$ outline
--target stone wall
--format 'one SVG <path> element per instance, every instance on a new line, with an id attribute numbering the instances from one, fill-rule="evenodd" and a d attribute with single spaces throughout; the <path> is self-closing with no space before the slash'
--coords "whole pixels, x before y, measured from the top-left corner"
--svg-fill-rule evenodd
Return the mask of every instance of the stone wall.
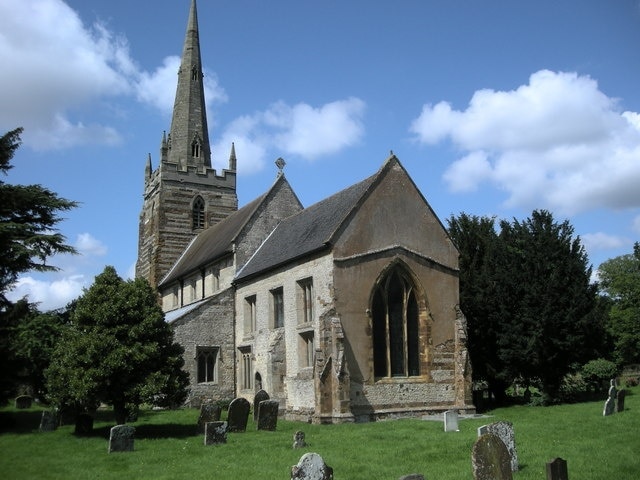
<path id="1" fill-rule="evenodd" d="M 188 403 L 192 406 L 199 406 L 204 400 L 229 400 L 235 398 L 235 381 L 234 370 L 235 356 L 233 326 L 234 304 L 234 296 L 233 289 L 227 289 L 212 297 L 202 305 L 194 310 L 175 320 L 172 324 L 176 341 L 184 348 L 185 371 L 190 374 L 190 393 Z M 197 366 L 196 361 L 197 347 L 218 347 L 217 364 L 217 382 L 197 383 Z"/>

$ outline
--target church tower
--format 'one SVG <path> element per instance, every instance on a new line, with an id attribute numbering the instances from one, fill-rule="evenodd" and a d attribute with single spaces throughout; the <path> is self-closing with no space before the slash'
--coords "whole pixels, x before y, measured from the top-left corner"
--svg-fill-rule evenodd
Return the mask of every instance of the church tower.
<path id="1" fill-rule="evenodd" d="M 145 167 L 144 197 L 139 226 L 138 256 L 136 266 L 136 277 L 147 278 L 152 286 L 156 287 L 190 242 L 199 232 L 227 217 L 238 208 L 236 189 L 236 162 L 235 149 L 232 144 L 228 168 L 223 170 L 219 176 L 212 166 L 204 96 L 203 73 L 201 60 L 196 0 L 192 0 L 180 66 L 170 131 L 162 135 L 159 166 L 153 171 L 150 154 Z"/>

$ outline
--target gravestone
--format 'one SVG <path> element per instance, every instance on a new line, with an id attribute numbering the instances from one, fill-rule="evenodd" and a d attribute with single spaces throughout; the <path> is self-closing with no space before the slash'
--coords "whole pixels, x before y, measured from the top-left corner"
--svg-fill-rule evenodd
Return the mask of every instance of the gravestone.
<path id="1" fill-rule="evenodd" d="M 425 479 L 424 475 L 416 473 L 411 474 L 405 475 L 399 478 L 398 480 L 425 480 Z"/>
<path id="2" fill-rule="evenodd" d="M 227 422 L 221 421 L 216 421 L 212 422 L 207 422 L 205 426 L 204 445 L 215 445 L 225 443 L 227 442 Z"/>
<path id="3" fill-rule="evenodd" d="M 603 416 L 608 416 L 614 413 L 616 408 L 617 389 L 615 385 L 615 379 L 611 379 L 610 383 L 610 387 L 608 391 L 608 397 L 604 405 L 603 412 Z"/>
<path id="4" fill-rule="evenodd" d="M 559 458 L 555 458 L 550 462 L 546 463 L 546 472 L 547 480 L 568 480 L 568 476 L 567 463 L 565 459 Z"/>
<path id="5" fill-rule="evenodd" d="M 199 433 L 203 433 L 205 429 L 205 424 L 209 422 L 215 422 L 220 420 L 221 410 L 219 406 L 212 404 L 202 404 L 200 408 L 200 412 L 197 424 Z"/>
<path id="6" fill-rule="evenodd" d="M 21 395 L 15 398 L 15 408 L 18 409 L 28 409 L 32 407 L 32 404 L 33 400 L 31 396 L 27 395 Z"/>
<path id="7" fill-rule="evenodd" d="M 492 433 L 488 433 L 480 436 L 473 445 L 472 452 L 472 464 L 473 476 L 475 480 L 512 480 L 511 459 L 507 448 L 501 439 L 496 435 Z"/>
<path id="8" fill-rule="evenodd" d="M 291 479 L 318 480 L 333 480 L 333 469 L 326 464 L 320 455 L 316 453 L 305 453 L 300 459 L 297 465 L 296 465 L 291 468 Z"/>
<path id="9" fill-rule="evenodd" d="M 624 389 L 617 391 L 616 406 L 616 412 L 620 412 L 624 411 L 625 405 L 625 401 L 626 391 Z"/>
<path id="10" fill-rule="evenodd" d="M 279 402 L 276 400 L 265 400 L 260 402 L 258 415 L 257 430 L 275 431 L 277 424 L 279 406 Z"/>
<path id="11" fill-rule="evenodd" d="M 514 429 L 511 422 L 504 421 L 500 421 L 494 423 L 482 426 L 478 428 L 478 436 L 489 433 L 497 435 L 505 445 L 510 456 L 511 471 L 518 471 L 519 466 L 517 454 Z"/>
<path id="12" fill-rule="evenodd" d="M 108 450 L 109 453 L 116 452 L 134 451 L 134 441 L 135 427 L 127 425 L 116 425 L 110 429 L 109 445 Z"/>
<path id="13" fill-rule="evenodd" d="M 59 420 L 58 417 L 57 412 L 49 410 L 42 411 L 42 414 L 39 429 L 42 432 L 55 431 L 57 428 Z"/>
<path id="14" fill-rule="evenodd" d="M 238 397 L 229 403 L 227 419 L 229 432 L 245 432 L 247 425 L 250 408 L 250 404 L 249 401 L 242 397 Z"/>
<path id="15" fill-rule="evenodd" d="M 294 442 L 293 443 L 293 448 L 302 448 L 307 446 L 305 439 L 305 435 L 303 431 L 297 430 L 294 434 L 293 438 Z"/>
<path id="16" fill-rule="evenodd" d="M 91 415 L 85 413 L 81 413 L 76 417 L 75 428 L 74 434 L 79 435 L 88 435 L 92 433 L 94 420 Z"/>
<path id="17" fill-rule="evenodd" d="M 444 412 L 444 431 L 447 432 L 455 431 L 459 431 L 458 416 L 458 411 L 449 410 Z"/>
<path id="18" fill-rule="evenodd" d="M 254 422 L 256 422 L 257 424 L 259 407 L 260 402 L 265 400 L 269 400 L 270 398 L 269 394 L 265 391 L 264 390 L 260 390 L 255 394 L 254 399 L 253 406 L 254 410 L 253 412 L 254 418 Z"/>

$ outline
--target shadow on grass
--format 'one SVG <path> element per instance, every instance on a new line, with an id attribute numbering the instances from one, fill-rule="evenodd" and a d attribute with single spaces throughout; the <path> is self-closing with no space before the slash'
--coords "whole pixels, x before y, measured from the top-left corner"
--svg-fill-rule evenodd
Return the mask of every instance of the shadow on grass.
<path id="1" fill-rule="evenodd" d="M 0 433 L 30 433 L 39 429 L 42 413 L 40 410 L 28 410 L 24 411 L 4 411 L 0 412 Z"/>
<path id="2" fill-rule="evenodd" d="M 172 424 L 140 425 L 133 424 L 129 424 L 135 428 L 135 439 L 164 439 L 168 438 L 181 439 L 198 436 L 196 425 Z M 114 425 L 96 427 L 90 433 L 84 434 L 77 434 L 77 436 L 84 437 L 93 437 L 109 439 L 110 431 Z"/>

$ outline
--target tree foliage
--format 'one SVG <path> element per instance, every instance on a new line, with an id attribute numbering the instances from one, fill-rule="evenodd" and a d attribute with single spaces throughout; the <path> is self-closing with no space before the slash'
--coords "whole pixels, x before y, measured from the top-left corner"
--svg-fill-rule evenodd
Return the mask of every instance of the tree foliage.
<path id="1" fill-rule="evenodd" d="M 71 321 L 54 353 L 52 363 L 46 373 L 51 400 L 56 404 L 90 408 L 101 402 L 112 405 L 118 423 L 124 423 L 128 409 L 144 402 L 171 404 L 181 403 L 186 396 L 187 374 L 181 369 L 183 365 L 182 348 L 174 342 L 172 329 L 164 320 L 164 315 L 157 302 L 156 294 L 145 279 L 123 281 L 112 267 L 106 267 L 104 271 L 96 277 L 94 284 L 78 299 L 71 315 Z"/>
<path id="2" fill-rule="evenodd" d="M 13 185 L 0 181 L 0 257 L 0 302 L 6 305 L 7 301 L 4 295 L 20 274 L 31 270 L 46 271 L 57 270 L 54 266 L 47 264 L 46 260 L 53 255 L 59 253 L 74 253 L 75 249 L 65 243 L 65 237 L 56 231 L 55 227 L 63 219 L 58 215 L 77 206 L 76 202 L 67 200 L 40 185 Z M 18 128 L 0 137 L 0 172 L 7 175 L 12 166 L 10 162 L 19 146 L 22 129 Z"/>
<path id="3" fill-rule="evenodd" d="M 562 380 L 575 364 L 582 364 L 596 355 L 603 337 L 603 322 L 598 308 L 595 285 L 590 284 L 591 271 L 585 251 L 578 238 L 574 238 L 572 226 L 566 221 L 557 224 L 550 212 L 536 210 L 526 220 L 500 221 L 499 233 L 494 231 L 494 219 L 473 217 L 464 214 L 449 220 L 449 233 L 460 250 L 461 306 L 468 320 L 470 354 L 475 378 L 488 381 L 499 398 L 500 390 L 516 379 L 527 384 L 538 384 L 550 399 L 556 396 Z"/>
<path id="4" fill-rule="evenodd" d="M 40 271 L 57 270 L 54 266 L 47 264 L 48 258 L 57 253 L 76 253 L 73 248 L 65 243 L 65 239 L 55 228 L 61 220 L 60 213 L 74 208 L 77 204 L 62 198 L 40 185 L 11 185 L 0 179 L 0 401 L 4 401 L 16 393 L 19 384 L 25 381 L 33 387 L 37 395 L 42 389 L 41 373 L 36 370 L 42 367 L 43 357 L 48 351 L 48 339 L 30 335 L 29 327 L 24 327 L 27 323 L 43 335 L 51 333 L 47 329 L 55 323 L 52 318 L 39 318 L 36 306 L 30 304 L 25 300 L 12 304 L 5 296 L 20 274 L 33 270 Z M 11 161 L 20 145 L 21 127 L 0 136 L 0 171 L 5 177 L 12 168 Z M 29 351 L 30 359 L 24 356 Z M 36 349 L 34 342 L 40 345 Z"/>
<path id="5" fill-rule="evenodd" d="M 609 327 L 614 340 L 616 361 L 620 365 L 632 363 L 640 363 L 640 244 L 636 241 L 633 253 L 620 256 L 610 259 L 601 264 L 598 269 L 601 289 L 611 302 L 610 319 Z"/>

